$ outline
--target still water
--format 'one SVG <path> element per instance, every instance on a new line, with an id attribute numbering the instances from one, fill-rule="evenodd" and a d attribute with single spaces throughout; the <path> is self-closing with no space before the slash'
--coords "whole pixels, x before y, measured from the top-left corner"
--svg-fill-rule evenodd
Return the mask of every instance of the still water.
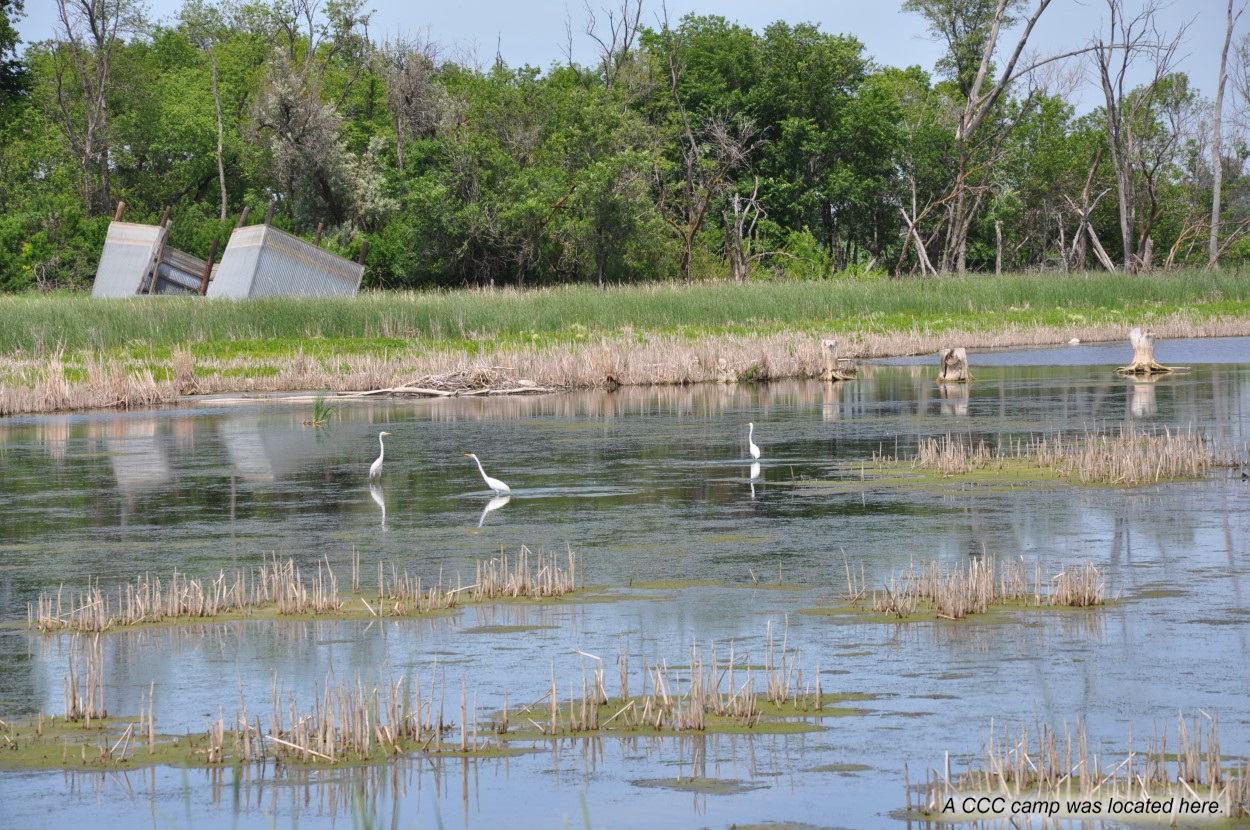
<path id="1" fill-rule="evenodd" d="M 712 827 L 768 822 L 851 827 L 901 827 L 904 761 L 913 771 L 979 751 L 993 723 L 1086 724 L 1100 749 L 1123 755 L 1130 729 L 1139 739 L 1175 725 L 1176 710 L 1219 712 L 1225 754 L 1250 756 L 1250 563 L 1250 488 L 1236 469 L 1220 469 L 1205 481 L 1120 489 L 1049 485 L 1004 489 L 880 487 L 860 475 L 875 451 L 907 458 L 921 439 L 951 434 L 995 444 L 1035 435 L 1137 427 L 1192 430 L 1230 447 L 1250 441 L 1250 340 L 1163 342 L 1157 358 L 1192 370 L 1150 383 L 1119 378 L 1110 370 L 1129 359 L 1127 347 L 1094 346 L 974 355 L 971 387 L 939 388 L 933 357 L 865 365 L 859 379 L 838 386 L 808 382 L 584 392 L 522 398 L 339 402 L 325 427 L 306 426 L 312 402 L 212 401 L 170 410 L 10 419 L 0 425 L 0 718 L 62 711 L 70 637 L 31 634 L 20 625 L 38 594 L 98 578 L 104 588 L 145 574 L 208 577 L 277 556 L 313 569 L 328 562 L 343 583 L 357 554 L 367 594 L 377 562 L 396 563 L 429 584 L 459 575 L 471 583 L 476 561 L 520 550 L 577 552 L 580 581 L 608 592 L 613 602 L 467 607 L 449 618 L 368 622 L 255 622 L 153 629 L 105 635 L 107 709 L 133 715 L 153 682 L 158 732 L 202 731 L 220 708 L 267 712 L 273 682 L 308 700 L 327 676 L 378 684 L 398 676 L 468 687 L 482 713 L 544 695 L 551 677 L 578 677 L 588 654 L 629 656 L 631 666 L 687 664 L 693 644 L 762 657 L 769 637 L 785 640 L 810 678 L 819 671 L 825 692 L 867 692 L 862 714 L 826 720 L 822 731 L 798 735 L 564 740 L 509 759 L 412 760 L 380 768 L 289 773 L 155 769 L 104 774 L 0 773 L 0 799 L 16 826 L 214 827 L 329 826 L 365 810 L 389 826 Z M 1033 614 L 1012 623 L 867 623 L 805 612 L 838 604 L 848 563 L 862 563 L 870 588 L 913 559 L 958 562 L 986 554 L 1040 561 L 1047 574 L 1088 559 L 1100 567 L 1116 605 L 1087 614 Z M 699 795 L 654 786 L 684 774 L 733 781 L 732 792 Z M 467 452 L 513 488 L 508 500 L 492 498 Z M 366 478 L 382 430 L 390 431 L 380 484 Z M 746 450 L 749 421 L 763 453 L 755 471 Z"/>

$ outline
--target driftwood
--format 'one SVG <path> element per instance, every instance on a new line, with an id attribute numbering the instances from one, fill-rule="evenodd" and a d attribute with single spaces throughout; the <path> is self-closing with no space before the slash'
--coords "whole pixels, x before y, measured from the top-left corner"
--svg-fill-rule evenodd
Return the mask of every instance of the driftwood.
<path id="1" fill-rule="evenodd" d="M 398 386 L 355 392 L 339 393 L 339 397 L 362 397 L 383 396 L 406 397 L 453 397 L 490 396 L 547 393 L 557 391 L 551 387 L 539 386 L 532 381 L 524 379 L 513 379 L 507 376 L 503 367 L 484 368 L 421 377 Z"/>
<path id="2" fill-rule="evenodd" d="M 962 347 L 942 349 L 940 353 L 940 371 L 937 379 L 938 383 L 966 383 L 973 379 L 969 373 L 966 349 Z"/>
<path id="3" fill-rule="evenodd" d="M 1154 357 L 1154 332 L 1148 329 L 1144 330 L 1140 327 L 1134 327 L 1129 333 L 1129 339 L 1134 351 L 1133 360 L 1129 365 L 1115 369 L 1118 374 L 1149 375 L 1165 373 L 1187 369 L 1187 367 L 1169 367 L 1159 364 Z"/>
<path id="4" fill-rule="evenodd" d="M 823 338 L 820 344 L 824 362 L 824 369 L 821 374 L 821 379 L 825 381 L 846 381 L 856 377 L 857 371 L 855 367 L 851 365 L 849 359 L 841 359 L 837 358 L 838 341 L 833 338 Z"/>

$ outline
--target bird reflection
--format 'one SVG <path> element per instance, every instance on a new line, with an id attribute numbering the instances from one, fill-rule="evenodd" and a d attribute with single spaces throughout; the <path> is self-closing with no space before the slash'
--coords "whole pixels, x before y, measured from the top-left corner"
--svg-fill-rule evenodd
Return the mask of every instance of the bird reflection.
<path id="1" fill-rule="evenodd" d="M 374 502 L 378 505 L 381 510 L 382 518 L 382 527 L 385 528 L 386 516 L 386 507 L 384 498 L 384 494 L 379 484 L 371 481 L 369 486 L 370 494 Z"/>
<path id="2" fill-rule="evenodd" d="M 749 480 L 751 495 L 751 499 L 755 500 L 755 480 L 759 478 L 761 473 L 760 462 L 753 462 L 751 465 L 749 475 Z"/>
<path id="3" fill-rule="evenodd" d="M 497 510 L 508 504 L 511 498 L 511 494 L 497 495 L 489 501 L 485 506 L 480 517 L 478 527 L 481 528 L 486 517 L 491 512 Z"/>

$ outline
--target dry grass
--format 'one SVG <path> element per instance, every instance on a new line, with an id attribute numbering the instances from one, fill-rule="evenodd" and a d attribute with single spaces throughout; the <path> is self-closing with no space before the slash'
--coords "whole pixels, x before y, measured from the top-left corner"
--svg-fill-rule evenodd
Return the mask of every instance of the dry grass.
<path id="1" fill-rule="evenodd" d="M 1111 433 L 1086 433 L 1073 439 L 1058 435 L 1035 437 L 992 449 L 983 441 L 977 442 L 947 435 L 939 439 L 929 438 L 919 444 L 913 466 L 949 475 L 965 474 L 985 470 L 1000 470 L 1011 464 L 1049 470 L 1084 483 L 1139 484 L 1182 478 L 1200 478 L 1217 466 L 1235 466 L 1246 461 L 1245 448 L 1219 447 L 1205 436 L 1191 431 L 1149 432 L 1130 426 Z M 876 460 L 889 461 L 893 459 L 877 456 Z"/>
<path id="2" fill-rule="evenodd" d="M 955 620 L 987 611 L 996 604 L 1019 603 L 1034 607 L 1057 606 L 1088 607 L 1105 604 L 1104 587 L 1099 570 L 1090 562 L 1060 572 L 1048 581 L 1043 581 L 1040 562 L 1030 566 L 1021 559 L 1000 560 L 992 555 L 948 567 L 934 560 L 918 565 L 913 561 L 907 570 L 891 573 L 881 591 L 873 591 L 871 608 L 876 611 L 901 618 L 930 610 L 937 618 Z"/>
<path id="3" fill-rule="evenodd" d="M 259 567 L 227 575 L 223 570 L 212 580 L 200 580 L 175 572 L 166 580 L 145 573 L 130 583 L 117 585 L 115 595 L 89 580 L 85 590 L 67 592 L 63 587 L 54 594 L 42 592 L 35 603 L 28 606 L 27 626 L 43 631 L 101 632 L 115 627 L 183 620 L 205 620 L 228 614 L 247 614 L 269 609 L 281 615 L 337 614 L 345 610 L 337 576 L 326 558 L 307 577 L 293 559 L 282 561 L 275 556 Z M 563 596 L 576 590 L 576 555 L 569 548 L 562 568 L 557 554 L 533 553 L 523 546 L 515 560 L 503 557 L 477 563 L 477 580 L 473 585 L 452 587 L 441 582 L 427 587 L 393 563 L 378 563 L 376 595 L 373 602 L 357 597 L 370 614 L 397 616 L 435 612 L 457 607 L 466 593 L 474 603 L 510 597 L 536 599 Z M 359 591 L 359 558 L 352 562 L 352 591 Z"/>
<path id="4" fill-rule="evenodd" d="M 1083 801 L 1128 801 L 1176 799 L 1217 801 L 1221 818 L 1250 818 L 1250 771 L 1244 763 L 1226 769 L 1220 751 L 1219 720 L 1203 712 L 1189 723 L 1179 711 L 1175 748 L 1169 753 L 1167 727 L 1150 740 L 1142 752 L 1135 751 L 1130 733 L 1126 756 L 1108 760 L 1092 750 L 1084 722 L 1078 724 L 1075 736 L 1066 726 L 1062 734 L 1042 723 L 996 732 L 993 723 L 977 769 L 970 761 L 964 774 L 951 773 L 949 753 L 943 770 L 927 770 L 920 809 L 925 814 L 941 813 L 946 800 L 968 794 L 1051 800 L 1076 799 Z M 911 791 L 908 785 L 907 808 L 911 812 Z M 1177 817 L 1173 812 L 1171 822 L 1174 827 Z"/>
<path id="5" fill-rule="evenodd" d="M 321 359 L 299 351 L 281 356 L 220 358 L 192 357 L 190 347 L 174 348 L 170 358 L 134 366 L 114 357 L 82 356 L 73 380 L 67 378 L 67 357 L 61 352 L 0 357 L 0 416 L 108 407 L 129 408 L 172 402 L 184 395 L 324 389 L 342 393 L 408 387 L 439 389 L 438 378 L 493 376 L 500 387 L 530 385 L 548 388 L 615 388 L 622 385 L 677 384 L 819 377 L 824 366 L 819 337 L 807 333 L 709 334 L 694 339 L 681 335 L 624 331 L 587 340 L 483 348 L 472 355 L 455 344 L 434 344 L 421 351 L 349 353 Z M 959 330 L 933 332 L 917 327 L 903 333 L 839 332 L 843 357 L 869 358 L 932 353 L 954 341 L 970 348 L 1056 345 L 1075 337 L 1088 342 L 1124 339 L 1122 325 L 1011 328 L 990 332 Z M 1160 338 L 1250 334 L 1250 325 L 1242 320 L 1191 321 L 1179 318 L 1151 324 Z"/>

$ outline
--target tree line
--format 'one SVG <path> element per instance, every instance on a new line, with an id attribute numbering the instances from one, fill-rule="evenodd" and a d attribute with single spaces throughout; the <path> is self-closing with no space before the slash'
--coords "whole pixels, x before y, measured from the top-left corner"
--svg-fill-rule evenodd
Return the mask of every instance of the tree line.
<path id="1" fill-rule="evenodd" d="M 1038 55 L 1028 40 L 1052 0 L 903 0 L 902 9 L 922 17 L 946 52 L 934 69 L 880 66 L 853 35 L 822 32 L 816 24 L 778 21 L 757 32 L 713 14 L 660 20 L 637 0 L 585 11 L 577 27 L 596 58 L 541 68 L 457 59 L 427 37 L 372 38 L 365 0 L 186 0 L 172 22 L 153 23 L 138 0 L 56 0 L 55 34 L 20 50 L 11 24 L 23 13 L 23 0 L 0 0 L 0 291 L 89 285 L 116 202 L 127 203 L 127 220 L 154 222 L 171 207 L 173 245 L 204 257 L 215 237 L 224 243 L 243 209 L 274 210 L 274 223 L 354 257 L 368 240 L 367 285 L 393 287 L 599 283 L 708 278 L 829 278 L 880 272 L 897 276 L 1017 270 L 1060 272 L 1218 266 L 1250 256 L 1250 155 L 1239 104 L 1249 99 L 1250 40 L 1234 38 L 1242 0 L 1230 0 L 1216 96 L 1209 101 L 1177 67 L 1185 31 L 1162 32 L 1154 0 L 1106 0 L 1102 31 L 1076 34 L 1068 52 Z M 1091 77 L 1101 92 L 1099 107 L 1080 114 L 1072 103 L 1079 81 Z"/>

